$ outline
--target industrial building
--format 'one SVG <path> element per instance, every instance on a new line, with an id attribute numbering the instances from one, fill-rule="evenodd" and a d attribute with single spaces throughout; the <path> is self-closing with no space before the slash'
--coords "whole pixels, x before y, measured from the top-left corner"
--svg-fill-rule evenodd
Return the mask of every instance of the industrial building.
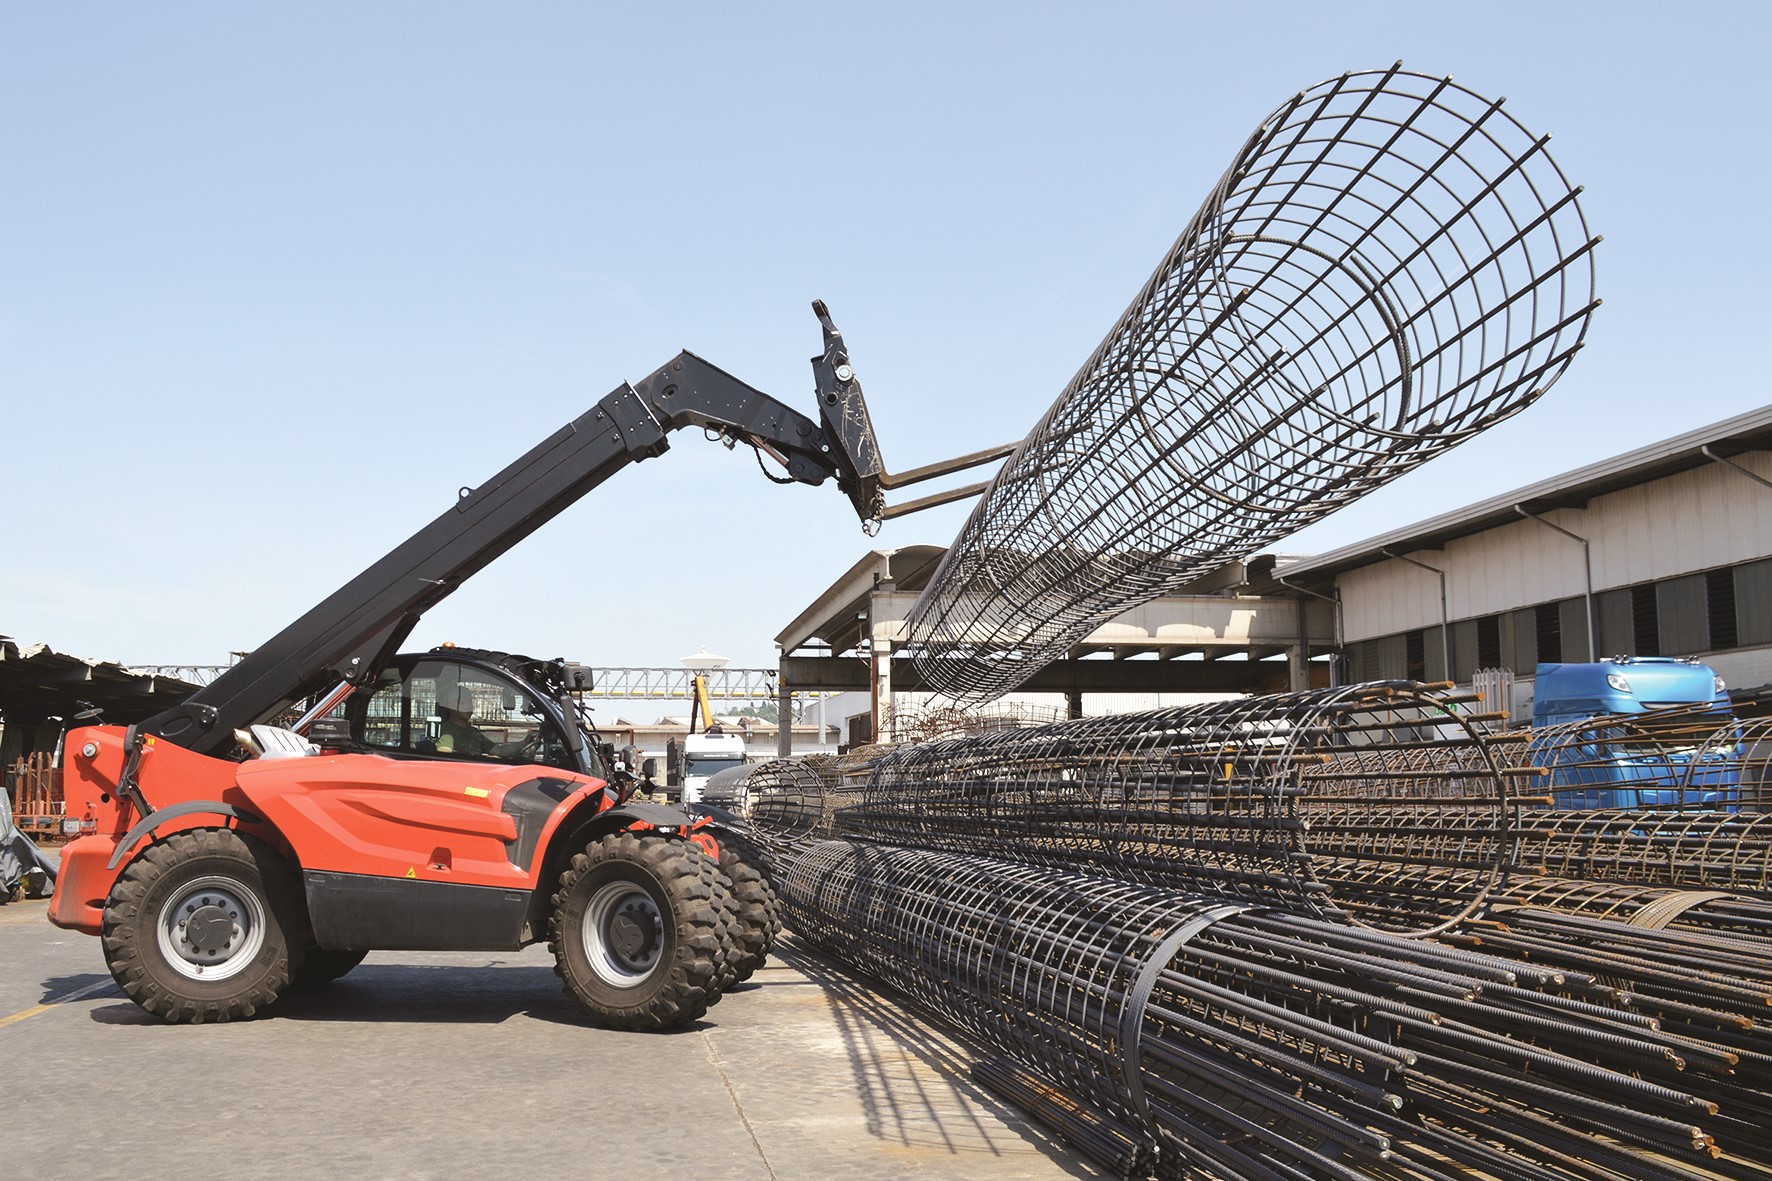
<path id="1" fill-rule="evenodd" d="M 1343 548 L 1279 567 L 1285 582 L 1338 600 L 1342 680 L 1401 679 L 1471 681 L 1479 669 L 1505 669 L 1516 677 L 1511 705 L 1516 719 L 1530 712 L 1531 680 L 1537 663 L 1633 656 L 1696 657 L 1714 668 L 1743 699 L 1772 682 L 1772 510 L 1771 405 Z"/>
<path id="2" fill-rule="evenodd" d="M 1378 679 L 1472 682 L 1479 670 L 1504 670 L 1513 679 L 1507 707 L 1517 719 L 1529 716 L 1536 664 L 1621 655 L 1695 657 L 1714 667 L 1743 702 L 1772 681 L 1772 408 L 1767 406 L 1319 556 L 1258 555 L 1109 621 L 1023 688 L 1063 696 L 1073 717 L 1083 714 L 1083 694 L 1227 693 L 1257 693 Z M 910 609 L 946 551 L 933 545 L 870 552 L 837 579 L 778 634 L 782 695 L 801 688 L 869 692 L 872 721 L 907 694 L 928 695 L 899 648 Z"/>

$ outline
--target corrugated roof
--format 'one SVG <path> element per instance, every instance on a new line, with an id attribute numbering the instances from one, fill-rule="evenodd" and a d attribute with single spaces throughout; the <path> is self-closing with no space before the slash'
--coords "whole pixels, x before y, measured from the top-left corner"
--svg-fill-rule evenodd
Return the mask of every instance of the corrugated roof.
<path id="1" fill-rule="evenodd" d="M 1289 581 L 1322 585 L 1341 572 L 1386 560 L 1384 550 L 1408 551 L 1439 548 L 1446 542 L 1522 519 L 1514 506 L 1519 505 L 1534 513 L 1557 508 L 1583 507 L 1593 498 L 1711 464 L 1715 460 L 1704 452 L 1727 457 L 1772 446 L 1772 405 L 1685 433 L 1354 544 L 1278 567 L 1276 573 Z"/>
<path id="2" fill-rule="evenodd" d="M 101 709 L 106 723 L 124 723 L 141 720 L 192 695 L 200 686 L 177 678 L 136 671 L 119 663 L 93 660 L 56 652 L 44 643 L 21 648 L 10 638 L 0 636 L 0 715 L 14 722 L 35 722 L 48 717 L 69 717 L 90 705 Z"/>

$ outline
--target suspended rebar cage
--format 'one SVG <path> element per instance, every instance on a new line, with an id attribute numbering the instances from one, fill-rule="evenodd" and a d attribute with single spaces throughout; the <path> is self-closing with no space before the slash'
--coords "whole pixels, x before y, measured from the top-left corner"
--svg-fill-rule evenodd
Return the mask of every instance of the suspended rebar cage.
<path id="1" fill-rule="evenodd" d="M 1442 929 L 1473 912 L 1511 854 L 1508 776 L 1462 708 L 1467 699 L 1419 685 L 1382 683 L 1089 719 L 897 748 L 875 759 L 858 804 L 831 811 L 836 835 L 1107 874 L 1133 881 L 1287 907 L 1417 935 Z M 1489 872 L 1463 889 L 1437 891 L 1425 900 L 1400 881 L 1407 903 L 1371 898 L 1368 887 L 1344 897 L 1333 888 L 1343 861 L 1429 864 L 1428 856 L 1397 847 L 1371 848 L 1362 827 L 1337 822 L 1342 811 L 1361 804 L 1450 811 L 1464 819 L 1465 853 Z M 1397 774 L 1392 761 L 1415 748 L 1432 749 L 1434 765 Z"/>
<path id="2" fill-rule="evenodd" d="M 961 701 L 985 701 L 1016 686 L 1106 619 L 1293 532 L 1527 406 L 1553 384 L 1583 340 L 1595 300 L 1590 237 L 1572 187 L 1536 136 L 1493 101 L 1446 80 L 1398 68 L 1334 78 L 1292 98 L 1258 128 L 1130 307 L 994 479 L 911 615 L 907 642 L 928 685 Z"/>

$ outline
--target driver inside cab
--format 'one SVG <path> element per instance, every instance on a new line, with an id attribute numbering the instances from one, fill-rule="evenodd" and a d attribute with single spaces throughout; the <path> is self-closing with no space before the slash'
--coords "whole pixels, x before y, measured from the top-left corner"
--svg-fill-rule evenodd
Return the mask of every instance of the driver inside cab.
<path id="1" fill-rule="evenodd" d="M 473 758 L 477 758 L 492 754 L 496 743 L 470 723 L 475 704 L 473 692 L 465 685 L 458 685 L 444 693 L 438 703 L 441 722 L 435 748 L 437 754 Z"/>

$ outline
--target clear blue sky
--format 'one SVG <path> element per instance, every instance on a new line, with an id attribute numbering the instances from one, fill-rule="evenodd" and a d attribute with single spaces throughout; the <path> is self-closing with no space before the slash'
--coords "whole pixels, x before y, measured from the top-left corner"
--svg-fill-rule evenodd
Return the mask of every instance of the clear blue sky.
<path id="1" fill-rule="evenodd" d="M 808 411 L 817 332 L 807 301 L 826 298 L 850 344 L 891 467 L 902 469 L 1022 436 L 1105 332 L 1261 117 L 1295 91 L 1344 70 L 1404 63 L 1507 100 L 1587 193 L 1604 301 L 1585 352 L 1541 405 L 1280 548 L 1326 549 L 1767 403 L 1770 7 L 1764 4 L 1415 3 L 1391 4 L 314 4 L 0 5 L 0 474 L 0 633 L 98 659 L 208 663 L 259 643 L 565 420 L 686 348 Z M 892 523 L 870 544 L 835 489 L 775 488 L 751 458 L 681 434 L 669 455 L 625 472 L 477 577 L 421 624 L 414 645 L 450 640 L 612 665 L 669 663 L 704 644 L 744 665 L 772 663 L 772 636 L 872 544 L 946 543 L 964 518 L 960 507 Z"/>

